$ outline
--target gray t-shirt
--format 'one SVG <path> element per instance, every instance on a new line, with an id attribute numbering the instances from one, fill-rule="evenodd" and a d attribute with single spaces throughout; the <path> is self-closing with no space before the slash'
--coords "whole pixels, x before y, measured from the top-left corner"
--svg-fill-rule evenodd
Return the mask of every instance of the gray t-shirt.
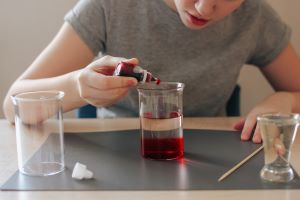
<path id="1" fill-rule="evenodd" d="M 163 0 L 81 0 L 64 18 L 69 23 L 97 56 L 100 52 L 107 55 L 129 58 L 135 57 L 140 60 L 140 65 L 157 76 L 163 81 L 176 81 L 185 83 L 183 102 L 184 116 L 215 116 L 224 114 L 225 106 L 236 84 L 242 64 L 252 64 L 260 67 L 264 67 L 274 60 L 289 42 L 291 30 L 281 20 L 271 7 L 263 0 L 245 0 L 241 7 L 221 21 L 211 25 L 201 30 L 191 30 L 185 27 L 181 21 L 178 14 L 167 6 Z M 122 110 L 121 115 L 138 115 L 138 97 L 136 89 L 131 89 L 127 97 L 108 109 L 117 110 Z"/>

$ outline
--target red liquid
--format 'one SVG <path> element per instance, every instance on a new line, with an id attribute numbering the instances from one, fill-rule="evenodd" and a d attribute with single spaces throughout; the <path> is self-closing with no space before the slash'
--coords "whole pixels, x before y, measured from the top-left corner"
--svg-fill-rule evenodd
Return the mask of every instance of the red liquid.
<path id="1" fill-rule="evenodd" d="M 183 156 L 184 147 L 183 143 L 182 124 L 182 117 L 179 112 L 174 112 L 166 113 L 167 116 L 153 116 L 153 113 L 149 112 L 144 112 L 141 121 L 142 128 L 141 147 L 141 151 L 142 155 L 146 158 L 155 159 L 168 160 L 180 158 Z"/>
<path id="2" fill-rule="evenodd" d="M 180 138 L 142 138 L 141 141 L 142 150 L 142 154 L 145 158 L 156 159 L 162 159 L 164 160 L 181 158 L 183 155 L 183 151 L 184 147 L 183 144 L 183 139 L 182 137 Z"/>
<path id="3" fill-rule="evenodd" d="M 159 85 L 161 81 L 160 79 L 157 79 L 156 82 L 157 85 Z"/>

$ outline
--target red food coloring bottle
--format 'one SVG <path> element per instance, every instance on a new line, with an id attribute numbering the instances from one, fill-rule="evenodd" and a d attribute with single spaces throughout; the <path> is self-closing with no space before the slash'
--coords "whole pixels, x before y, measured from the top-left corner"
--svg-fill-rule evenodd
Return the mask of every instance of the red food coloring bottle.
<path id="1" fill-rule="evenodd" d="M 144 83 L 147 82 L 156 82 L 156 84 L 160 84 L 160 79 L 157 78 L 152 75 L 151 73 L 144 69 L 139 66 L 129 63 L 124 62 L 120 62 L 117 66 L 115 70 L 113 75 L 118 76 L 124 76 L 136 78 L 138 82 Z"/>

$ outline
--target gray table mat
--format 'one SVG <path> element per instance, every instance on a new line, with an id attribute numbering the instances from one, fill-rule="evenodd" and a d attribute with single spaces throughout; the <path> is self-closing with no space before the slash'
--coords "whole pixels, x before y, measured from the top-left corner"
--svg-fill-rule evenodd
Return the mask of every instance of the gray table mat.
<path id="1" fill-rule="evenodd" d="M 59 174 L 46 177 L 32 177 L 21 174 L 17 171 L 7 182 L 2 185 L 1 190 L 28 190 L 32 191 L 37 190 L 43 191 L 56 190 L 150 190 L 220 190 L 226 189 L 230 190 L 245 189 L 300 189 L 300 180 L 297 174 L 294 180 L 286 184 L 272 183 L 262 181 L 259 176 L 259 172 L 263 165 L 263 153 L 262 151 L 231 175 L 221 182 L 217 181 L 220 176 L 260 146 L 249 142 L 240 142 L 240 132 L 213 130 L 184 130 L 184 140 L 185 150 L 183 159 L 168 161 L 158 161 L 145 159 L 140 156 L 140 145 L 139 130 L 132 130 L 128 131 L 118 131 L 108 132 L 71 134 L 65 133 L 65 146 L 66 170 Z M 77 161 L 87 165 L 88 169 L 94 172 L 94 179 L 88 180 L 76 180 L 71 178 L 72 168 Z"/>

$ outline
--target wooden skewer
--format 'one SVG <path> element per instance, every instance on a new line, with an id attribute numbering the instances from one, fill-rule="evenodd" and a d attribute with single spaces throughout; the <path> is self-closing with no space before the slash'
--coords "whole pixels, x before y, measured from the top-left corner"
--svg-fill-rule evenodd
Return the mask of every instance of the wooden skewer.
<path id="1" fill-rule="evenodd" d="M 229 170 L 218 179 L 218 182 L 222 181 L 224 179 L 231 174 L 246 162 L 254 156 L 263 149 L 263 145 L 257 149 L 252 153 L 236 165 L 232 168 Z"/>

